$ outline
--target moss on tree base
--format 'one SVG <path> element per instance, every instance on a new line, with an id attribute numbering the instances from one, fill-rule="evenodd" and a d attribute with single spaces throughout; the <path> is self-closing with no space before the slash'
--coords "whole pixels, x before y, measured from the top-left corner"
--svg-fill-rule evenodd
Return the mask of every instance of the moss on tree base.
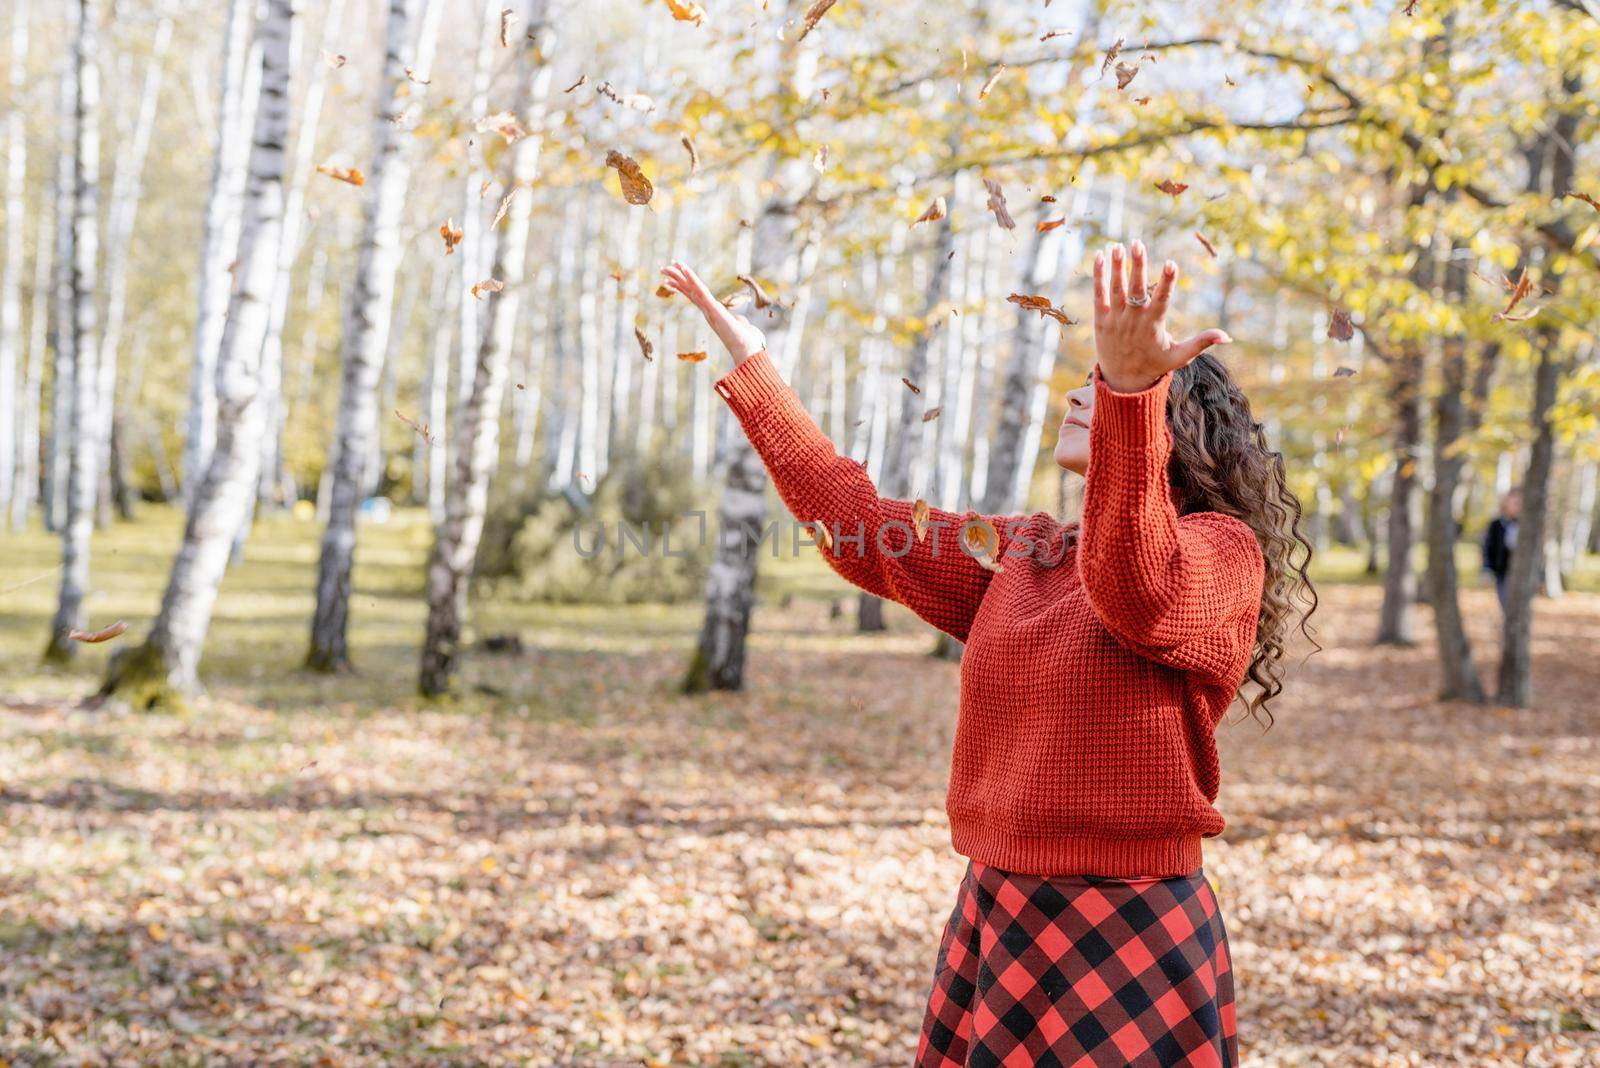
<path id="1" fill-rule="evenodd" d="M 187 715 L 193 711 L 187 694 L 171 683 L 168 668 L 160 650 L 148 642 L 120 652 L 112 657 L 106 680 L 100 692 L 101 697 L 115 697 L 131 706 L 136 711 Z"/>

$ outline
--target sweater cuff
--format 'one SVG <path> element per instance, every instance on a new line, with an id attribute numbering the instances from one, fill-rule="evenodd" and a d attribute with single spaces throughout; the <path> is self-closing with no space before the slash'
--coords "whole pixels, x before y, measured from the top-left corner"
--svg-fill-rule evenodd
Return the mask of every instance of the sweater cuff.
<path id="1" fill-rule="evenodd" d="M 1138 447 L 1162 440 L 1167 425 L 1166 414 L 1169 387 L 1172 376 L 1170 372 L 1142 391 L 1131 393 L 1117 392 L 1108 386 L 1097 363 L 1094 370 L 1095 404 L 1092 425 L 1100 429 L 1104 438 L 1120 445 Z"/>
<path id="2" fill-rule="evenodd" d="M 773 403 L 786 403 L 793 392 L 775 368 L 767 351 L 763 350 L 742 361 L 735 369 L 716 381 L 714 388 L 729 404 L 741 421 Z"/>

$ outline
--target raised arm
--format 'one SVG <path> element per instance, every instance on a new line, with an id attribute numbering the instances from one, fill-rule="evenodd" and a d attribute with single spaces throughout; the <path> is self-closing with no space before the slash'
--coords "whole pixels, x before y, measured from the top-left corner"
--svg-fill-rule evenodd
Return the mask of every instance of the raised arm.
<path id="1" fill-rule="evenodd" d="M 1103 254 L 1095 259 L 1097 368 L 1079 566 L 1088 599 L 1107 629 L 1139 654 L 1184 669 L 1225 676 L 1234 669 L 1241 636 L 1252 639 L 1262 593 L 1265 561 L 1252 529 L 1239 519 L 1210 511 L 1179 517 L 1169 486 L 1170 433 L 1165 416 L 1171 373 L 1228 336 L 1214 330 L 1180 343 L 1164 330 L 1164 316 L 1178 271 L 1169 260 L 1153 294 L 1147 293 L 1143 246 L 1134 245 L 1131 280 L 1125 276 L 1121 246 L 1115 248 L 1109 266 Z"/>
<path id="2" fill-rule="evenodd" d="M 691 269 L 676 263 L 662 271 L 669 286 L 696 304 L 735 359 L 737 367 L 716 383 L 716 390 L 729 404 L 767 468 L 782 499 L 798 521 L 826 526 L 824 557 L 836 572 L 863 590 L 904 605 L 942 631 L 964 641 L 989 582 L 1011 546 L 1021 520 L 930 509 L 925 519 L 916 514 L 913 502 L 880 497 L 862 465 L 839 454 L 773 366 L 759 330 L 718 302 Z M 993 539 L 984 552 L 968 552 L 963 534 L 977 540 L 991 535 Z"/>

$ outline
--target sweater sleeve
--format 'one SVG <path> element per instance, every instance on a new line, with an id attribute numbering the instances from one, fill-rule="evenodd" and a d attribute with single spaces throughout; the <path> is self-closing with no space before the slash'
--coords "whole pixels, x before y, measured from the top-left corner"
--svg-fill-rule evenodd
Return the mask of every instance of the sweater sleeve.
<path id="1" fill-rule="evenodd" d="M 1096 366 L 1089 462 L 1079 554 L 1080 575 L 1090 604 L 1104 625 L 1127 647 L 1146 658 L 1236 685 L 1238 669 L 1254 640 L 1264 580 L 1264 557 L 1252 529 L 1239 519 L 1212 511 L 1178 517 L 1167 476 L 1172 443 L 1166 417 L 1170 373 L 1139 393 L 1117 393 L 1107 385 Z"/>
<path id="2" fill-rule="evenodd" d="M 780 496 L 798 522 L 826 524 L 833 544 L 822 551 L 829 565 L 848 581 L 874 595 L 900 603 L 937 628 L 964 641 L 994 573 L 963 547 L 962 528 L 977 519 L 975 511 L 961 514 L 930 508 L 924 538 L 916 538 L 913 502 L 881 498 L 862 464 L 838 455 L 832 443 L 805 411 L 798 397 L 777 372 L 766 351 L 750 357 L 716 383 L 716 391 L 728 402 L 771 476 Z M 1016 517 L 985 517 L 998 536 L 993 558 L 1002 560 L 1022 520 Z"/>

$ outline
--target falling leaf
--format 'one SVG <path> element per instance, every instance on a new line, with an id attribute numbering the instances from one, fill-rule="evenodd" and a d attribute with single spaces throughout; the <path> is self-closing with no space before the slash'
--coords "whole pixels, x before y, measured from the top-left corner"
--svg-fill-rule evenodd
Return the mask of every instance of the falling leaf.
<path id="1" fill-rule="evenodd" d="M 504 139 L 506 144 L 510 144 L 527 135 L 514 113 L 509 111 L 501 111 L 478 119 L 473 126 L 480 133 L 493 131 L 500 134 Z"/>
<path id="2" fill-rule="evenodd" d="M 816 0 L 806 12 L 802 29 L 795 41 L 796 45 L 805 38 L 837 0 Z"/>
<path id="3" fill-rule="evenodd" d="M 454 225 L 453 218 L 449 218 L 446 222 L 440 226 L 439 232 L 444 241 L 447 255 L 452 254 L 463 239 L 463 231 Z"/>
<path id="4" fill-rule="evenodd" d="M 345 65 L 347 61 L 347 55 L 336 53 L 331 53 L 326 50 L 322 50 L 321 53 L 322 58 L 329 68 L 335 70 L 339 69 Z"/>
<path id="5" fill-rule="evenodd" d="M 645 359 L 649 361 L 653 362 L 653 346 L 640 327 L 635 326 L 634 331 L 636 340 Z"/>
<path id="6" fill-rule="evenodd" d="M 615 150 L 609 150 L 606 157 L 606 165 L 617 171 L 624 199 L 631 205 L 644 205 L 649 203 L 653 195 L 653 187 L 635 160 Z"/>
<path id="7" fill-rule="evenodd" d="M 1332 375 L 1334 379 L 1356 376 L 1357 372 L 1356 370 L 1346 366 L 1339 366 Z"/>
<path id="8" fill-rule="evenodd" d="M 520 187 L 514 187 L 501 199 L 490 225 L 492 231 L 506 216 L 512 203 L 520 191 Z"/>
<path id="9" fill-rule="evenodd" d="M 1536 306 L 1522 315 L 1513 315 L 1514 311 L 1523 300 L 1534 291 L 1534 283 L 1530 278 L 1526 267 L 1524 267 L 1514 285 L 1508 285 L 1510 295 L 1504 309 L 1495 315 L 1495 319 L 1502 321 L 1519 322 L 1531 319 L 1540 309 Z"/>
<path id="10" fill-rule="evenodd" d="M 1231 76 L 1224 74 L 1224 83 L 1226 87 L 1236 87 L 1237 84 Z"/>
<path id="11" fill-rule="evenodd" d="M 1065 312 L 1058 308 L 1054 307 L 1049 298 L 1039 295 L 1032 295 L 1017 293 L 1012 293 L 1006 298 L 1008 302 L 1015 304 L 1025 309 L 1036 311 L 1042 316 L 1047 316 L 1054 319 L 1063 325 L 1075 325 L 1075 321 L 1068 317 Z"/>
<path id="12" fill-rule="evenodd" d="M 926 222 L 932 222 L 944 219 L 947 213 L 946 202 L 944 196 L 936 196 L 922 214 L 912 223 L 913 227 Z"/>
<path id="13" fill-rule="evenodd" d="M 1415 14 L 1420 0 L 1407 0 L 1403 13 L 1409 17 Z"/>
<path id="14" fill-rule="evenodd" d="M 983 84 L 980 88 L 978 95 L 980 101 L 984 100 L 1008 68 L 1006 64 L 1001 63 Z"/>
<path id="15" fill-rule="evenodd" d="M 1040 220 L 1036 225 L 1036 232 L 1043 233 L 1048 232 L 1063 226 L 1066 221 L 1065 217 L 1052 220 Z"/>
<path id="16" fill-rule="evenodd" d="M 665 0 L 675 20 L 691 22 L 697 25 L 701 25 L 705 17 L 705 13 L 700 4 L 692 0 Z"/>
<path id="17" fill-rule="evenodd" d="M 654 292 L 655 296 L 662 299 L 671 299 L 675 291 L 666 285 L 662 284 L 657 286 Z"/>
<path id="18" fill-rule="evenodd" d="M 625 96 L 618 93 L 612 85 L 607 81 L 598 86 L 596 92 L 619 104 L 630 108 L 634 110 L 647 113 L 653 110 L 656 106 L 653 98 L 641 93 L 633 93 Z"/>
<path id="19" fill-rule="evenodd" d="M 336 167 L 328 164 L 318 164 L 316 170 L 320 173 L 342 182 L 355 186 L 363 186 L 365 182 L 365 176 L 361 170 L 353 167 L 347 168 Z"/>
<path id="20" fill-rule="evenodd" d="M 1218 254 L 1216 249 L 1212 242 L 1200 231 L 1195 231 L 1194 236 L 1206 251 L 1212 258 L 1216 258 Z"/>
<path id="21" fill-rule="evenodd" d="M 1040 37 L 1039 40 L 1041 43 L 1060 36 L 1070 36 L 1072 31 L 1058 30 L 1051 30 Z"/>
<path id="22" fill-rule="evenodd" d="M 680 352 L 677 356 L 678 361 L 693 363 L 697 363 L 705 361 L 708 357 L 708 353 L 705 351 Z"/>
<path id="23" fill-rule="evenodd" d="M 1563 196 L 1577 199 L 1588 204 L 1597 211 L 1600 211 L 1600 202 L 1593 196 L 1585 192 L 1575 191 L 1567 191 Z"/>
<path id="24" fill-rule="evenodd" d="M 518 20 L 514 10 L 507 8 L 503 8 L 500 14 L 500 43 L 503 48 L 510 46 L 510 33 L 512 25 Z"/>
<path id="25" fill-rule="evenodd" d="M 1175 181 L 1171 179 L 1164 179 L 1160 182 L 1155 184 L 1155 188 L 1162 192 L 1174 197 L 1177 197 L 1189 188 L 1188 184 Z"/>
<path id="26" fill-rule="evenodd" d="M 1139 106 L 1145 106 L 1149 104 L 1152 98 L 1149 96 L 1134 97 L 1134 103 Z"/>
<path id="27" fill-rule="evenodd" d="M 963 546 L 976 562 L 985 568 L 995 573 L 1004 571 L 997 558 L 999 543 L 998 533 L 992 523 L 981 517 L 975 516 L 965 522 L 961 528 Z"/>
<path id="28" fill-rule="evenodd" d="M 737 275 L 737 280 L 749 289 L 754 306 L 758 310 L 766 308 L 771 305 L 783 306 L 782 302 L 768 294 L 756 280 L 744 275 Z"/>
<path id="29" fill-rule="evenodd" d="M 1109 70 L 1116 61 L 1122 50 L 1125 39 L 1120 37 L 1106 52 L 1099 74 L 1101 78 Z"/>
<path id="30" fill-rule="evenodd" d="M 624 279 L 623 271 L 619 268 L 614 268 L 609 275 L 618 285 L 620 289 Z"/>
<path id="31" fill-rule="evenodd" d="M 938 419 L 942 413 L 942 407 L 934 407 L 924 412 L 921 418 L 922 422 L 927 423 Z"/>
<path id="32" fill-rule="evenodd" d="M 493 183 L 491 179 L 485 179 L 480 184 L 478 195 L 480 199 L 485 198 L 492 187 Z"/>
<path id="33" fill-rule="evenodd" d="M 431 85 L 431 79 L 423 79 L 418 77 L 415 73 L 412 67 L 406 66 L 405 73 L 408 79 L 420 85 Z"/>
<path id="34" fill-rule="evenodd" d="M 564 94 L 569 94 L 587 83 L 589 79 L 587 73 L 582 73 L 577 81 L 563 91 Z"/>
<path id="35" fill-rule="evenodd" d="M 985 178 L 984 183 L 989 195 L 987 201 L 987 206 L 994 214 L 997 222 L 1004 230 L 1014 230 L 1015 224 L 1007 209 L 1005 196 L 999 182 L 993 179 Z"/>
<path id="36" fill-rule="evenodd" d="M 699 157 L 695 146 L 691 138 L 686 134 L 679 139 L 689 155 L 690 163 L 690 175 L 698 174 L 699 166 Z"/>
<path id="37" fill-rule="evenodd" d="M 1331 312 L 1327 335 L 1331 340 L 1350 341 L 1354 336 L 1354 328 L 1348 311 L 1342 308 L 1334 308 Z"/>
<path id="38" fill-rule="evenodd" d="M 128 628 L 128 624 L 123 621 L 118 621 L 98 631 L 90 632 L 77 629 L 70 629 L 68 635 L 69 640 L 92 644 L 101 643 L 122 635 Z"/>
<path id="39" fill-rule="evenodd" d="M 1138 73 L 1140 69 L 1139 65 L 1119 61 L 1114 68 L 1118 89 L 1123 90 L 1129 85 Z"/>
<path id="40" fill-rule="evenodd" d="M 1052 204 L 1057 202 L 1057 198 L 1053 195 L 1049 194 L 1045 194 L 1040 197 L 1040 202 L 1043 203 Z"/>
<path id="41" fill-rule="evenodd" d="M 407 416 L 398 409 L 393 412 L 400 421 L 412 429 L 426 443 L 431 446 L 437 443 L 427 423 L 421 423 Z"/>
<path id="42" fill-rule="evenodd" d="M 903 384 L 914 394 L 920 395 L 922 393 L 922 389 L 908 378 L 902 377 Z"/>
<path id="43" fill-rule="evenodd" d="M 912 520 L 915 536 L 918 542 L 924 541 L 929 528 L 930 508 L 926 501 L 919 498 L 914 503 L 912 509 Z"/>
<path id="44" fill-rule="evenodd" d="M 501 292 L 504 288 L 504 282 L 493 278 L 487 278 L 471 286 L 471 292 L 474 299 L 481 299 L 481 294 L 487 292 Z"/>
<path id="45" fill-rule="evenodd" d="M 824 174 L 828 163 L 829 148 L 826 144 L 817 149 L 813 156 L 812 165 L 815 171 L 819 174 Z"/>
<path id="46" fill-rule="evenodd" d="M 834 544 L 833 536 L 826 522 L 821 520 L 812 521 L 809 525 L 813 533 L 815 544 L 824 553 L 830 552 Z"/>

